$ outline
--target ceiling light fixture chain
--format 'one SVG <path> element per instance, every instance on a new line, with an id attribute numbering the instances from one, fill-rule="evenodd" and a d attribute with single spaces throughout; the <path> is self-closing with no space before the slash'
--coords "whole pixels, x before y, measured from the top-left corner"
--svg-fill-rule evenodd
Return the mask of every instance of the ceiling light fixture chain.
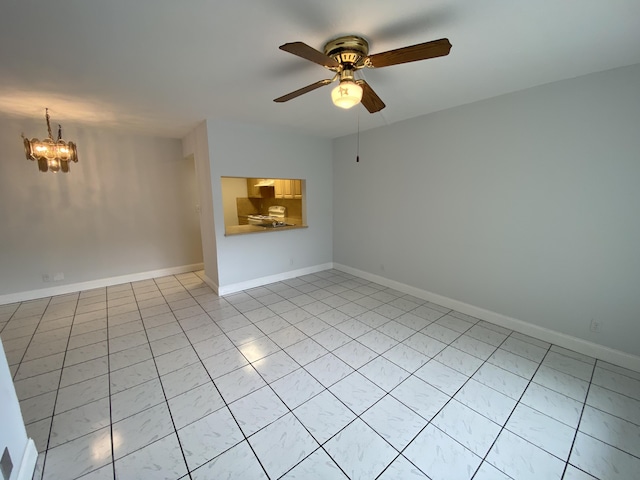
<path id="1" fill-rule="evenodd" d="M 58 132 L 57 139 L 54 141 L 50 123 L 50 116 L 47 107 L 45 117 L 47 123 L 48 137 L 41 141 L 36 138 L 28 139 L 22 134 L 23 141 L 27 160 L 37 161 L 40 172 L 50 171 L 54 173 L 61 171 L 66 173 L 69 172 L 69 162 L 78 162 L 77 150 L 76 145 L 72 142 L 66 142 L 62 140 L 62 127 L 58 123 Z"/>

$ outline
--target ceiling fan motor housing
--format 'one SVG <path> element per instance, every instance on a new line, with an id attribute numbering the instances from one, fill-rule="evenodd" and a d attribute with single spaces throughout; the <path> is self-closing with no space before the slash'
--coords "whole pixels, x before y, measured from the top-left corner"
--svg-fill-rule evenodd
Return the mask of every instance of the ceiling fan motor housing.
<path id="1" fill-rule="evenodd" d="M 325 55 L 335 59 L 340 64 L 343 69 L 350 70 L 354 70 L 363 66 L 363 60 L 368 57 L 369 47 L 368 42 L 363 38 L 356 36 L 340 37 L 329 42 L 325 45 L 324 50 Z"/>

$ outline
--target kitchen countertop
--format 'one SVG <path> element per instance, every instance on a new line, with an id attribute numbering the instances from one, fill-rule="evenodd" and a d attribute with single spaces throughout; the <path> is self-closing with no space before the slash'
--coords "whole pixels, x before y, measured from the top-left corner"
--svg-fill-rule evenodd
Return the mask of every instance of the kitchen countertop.
<path id="1" fill-rule="evenodd" d="M 258 225 L 241 225 L 225 226 L 225 236 L 270 232 L 295 229 L 308 228 L 308 226 L 301 223 L 300 219 L 290 219 L 286 218 L 285 222 L 293 225 L 278 227 L 265 227 Z"/>

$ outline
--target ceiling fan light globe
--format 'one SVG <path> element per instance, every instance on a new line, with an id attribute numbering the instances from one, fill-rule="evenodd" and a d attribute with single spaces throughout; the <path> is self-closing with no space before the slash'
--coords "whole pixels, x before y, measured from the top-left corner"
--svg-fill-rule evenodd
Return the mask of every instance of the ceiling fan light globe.
<path id="1" fill-rule="evenodd" d="M 351 81 L 343 81 L 333 89 L 331 95 L 333 103 L 340 108 L 349 109 L 361 102 L 363 91 L 361 86 Z"/>

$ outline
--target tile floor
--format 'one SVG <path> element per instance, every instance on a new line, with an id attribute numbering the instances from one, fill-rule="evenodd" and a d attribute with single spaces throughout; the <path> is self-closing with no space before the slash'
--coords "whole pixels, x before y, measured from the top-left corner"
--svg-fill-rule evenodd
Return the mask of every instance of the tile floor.
<path id="1" fill-rule="evenodd" d="M 347 479 L 572 479 L 631 479 L 640 477 L 640 374 L 534 339 L 332 269 L 223 297 L 215 296 L 195 272 L 0 307 L 0 331 L 29 433 L 40 452 L 34 478 L 39 479 Z"/>

